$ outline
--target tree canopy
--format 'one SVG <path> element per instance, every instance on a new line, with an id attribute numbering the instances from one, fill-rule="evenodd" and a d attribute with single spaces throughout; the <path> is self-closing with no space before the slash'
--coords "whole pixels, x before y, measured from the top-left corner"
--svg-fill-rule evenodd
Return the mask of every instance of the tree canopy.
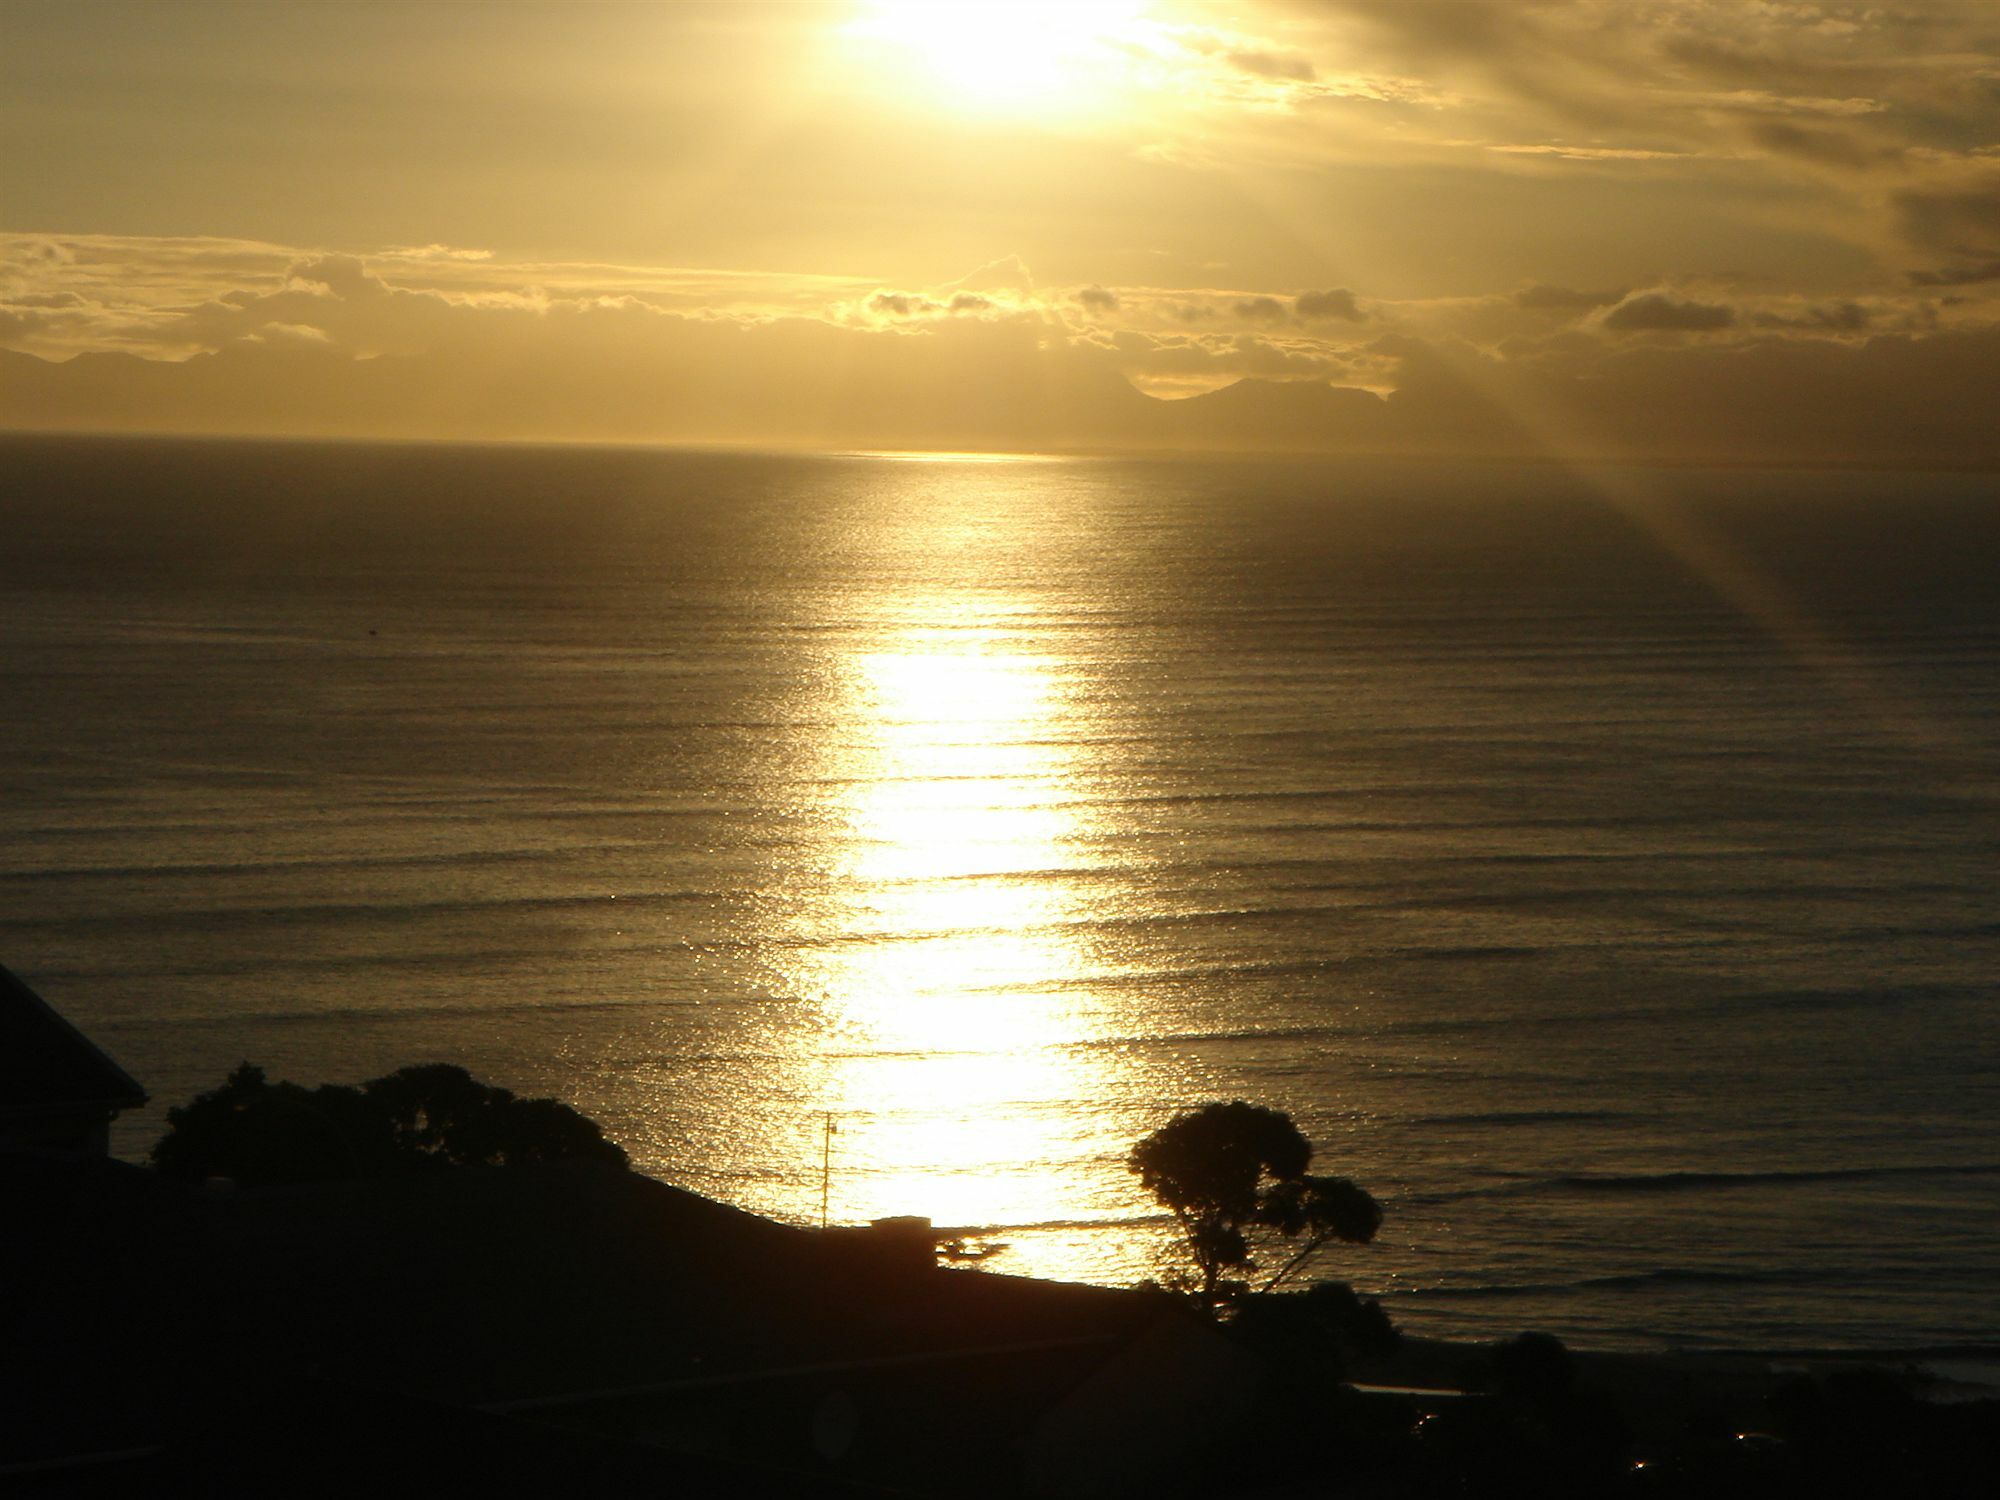
<path id="1" fill-rule="evenodd" d="M 1190 1289 L 1213 1311 L 1250 1288 L 1252 1274 L 1263 1273 L 1260 1291 L 1269 1291 L 1298 1272 L 1330 1241 L 1361 1243 L 1373 1239 L 1383 1216 L 1374 1197 L 1346 1178 L 1309 1174 L 1313 1148 L 1287 1114 L 1241 1101 L 1211 1103 L 1179 1114 L 1134 1146 L 1127 1162 L 1149 1192 L 1175 1216 L 1195 1270 Z"/>
<path id="2" fill-rule="evenodd" d="M 168 1111 L 168 1131 L 152 1149 L 152 1162 L 164 1174 L 180 1177 L 227 1177 L 249 1185 L 370 1177 L 455 1166 L 510 1165 L 552 1160 L 585 1160 L 625 1167 L 627 1156 L 589 1117 L 552 1098 L 523 1099 L 504 1088 L 484 1084 L 457 1065 L 423 1063 L 353 1086 L 270 1083 L 262 1069 L 246 1062 L 233 1071 L 221 1086 Z"/>

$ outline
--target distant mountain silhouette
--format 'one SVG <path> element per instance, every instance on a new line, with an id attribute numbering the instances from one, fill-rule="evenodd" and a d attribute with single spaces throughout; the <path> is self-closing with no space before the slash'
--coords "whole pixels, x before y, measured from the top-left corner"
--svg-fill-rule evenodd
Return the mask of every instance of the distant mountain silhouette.
<path id="1" fill-rule="evenodd" d="M 1388 403 L 1370 390 L 1321 383 L 1247 378 L 1222 388 L 1171 404 L 1159 423 L 1163 437 L 1179 439 L 1184 445 L 1220 448 L 1252 447 L 1291 451 L 1380 450 L 1390 438 Z"/>

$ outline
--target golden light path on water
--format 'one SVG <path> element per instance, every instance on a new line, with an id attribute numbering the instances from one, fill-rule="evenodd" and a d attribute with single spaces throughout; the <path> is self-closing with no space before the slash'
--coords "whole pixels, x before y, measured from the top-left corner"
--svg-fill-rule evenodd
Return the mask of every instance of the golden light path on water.
<path id="1" fill-rule="evenodd" d="M 1091 986 L 1087 918 L 1072 875 L 1088 866 L 1090 825 L 1088 712 L 1075 663 L 1051 650 L 1034 591 L 1012 587 L 1021 553 L 1048 534 L 1036 483 L 988 490 L 977 481 L 939 507 L 903 515 L 893 547 L 929 559 L 922 568 L 888 570 L 902 586 L 864 601 L 848 599 L 825 673 L 831 731 L 821 765 L 833 793 L 824 820 L 830 860 L 786 958 L 785 989 L 819 1007 L 819 1035 L 799 1093 L 834 1122 L 826 1209 L 836 1224 L 918 1213 L 942 1227 L 1060 1226 L 1143 1212 L 1120 1162 L 1127 1142 L 1100 1105 L 1132 1087 L 1114 1053 L 1092 1045 L 1113 1021 Z M 1104 1243 L 1058 1227 L 1010 1242 L 1004 1269 L 1058 1277 L 1091 1275 Z M 820 1178 L 815 1169 L 804 1216 L 817 1217 Z"/>
<path id="2" fill-rule="evenodd" d="M 850 660 L 848 688 L 867 736 L 842 810 L 853 852 L 835 887 L 836 926 L 852 936 L 815 951 L 801 985 L 822 998 L 828 1028 L 821 1060 L 825 1105 L 836 1121 L 833 1214 L 848 1221 L 915 1211 L 949 1225 L 1047 1222 L 1088 1212 L 1046 1164 L 1073 1155 L 1078 1124 L 1070 1105 L 1098 1091 L 1085 1055 L 1073 1046 L 1090 1024 L 1068 987 L 1083 964 L 1062 926 L 1075 916 L 1055 872 L 1069 862 L 1076 815 L 1060 800 L 1069 758 L 1056 722 L 1064 710 L 1058 662 L 1021 651 L 992 620 L 992 605 L 932 599 L 916 603 L 913 622 Z"/>

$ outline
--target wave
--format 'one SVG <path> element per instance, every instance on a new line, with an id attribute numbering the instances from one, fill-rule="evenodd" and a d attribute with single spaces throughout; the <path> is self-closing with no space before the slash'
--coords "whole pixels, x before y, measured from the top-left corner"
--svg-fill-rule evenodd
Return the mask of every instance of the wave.
<path id="1" fill-rule="evenodd" d="M 1571 1297 L 1595 1293 L 1665 1291 L 1681 1288 L 1699 1289 L 1847 1287 L 1857 1280 L 1852 1266 L 1816 1267 L 1795 1265 L 1761 1269 L 1671 1267 L 1560 1280 L 1517 1282 L 1481 1282 L 1456 1285 L 1386 1287 L 1379 1295 L 1386 1301 L 1465 1301 Z M 1889 1281 L 1932 1281 L 1936 1274 L 1927 1268 L 1874 1268 L 1870 1268 L 1867 1280 L 1875 1286 Z M 1982 1342 L 1938 1347 L 1939 1351 L 1971 1356 L 1998 1347 Z"/>
<path id="2" fill-rule="evenodd" d="M 1393 1288 L 1382 1293 L 1385 1300 L 1480 1300 L 1525 1297 L 1559 1297 L 1607 1291 L 1633 1291 L 1677 1287 L 1805 1286 L 1827 1284 L 1851 1279 L 1851 1273 L 1841 1269 L 1792 1267 L 1767 1270 L 1731 1270 L 1669 1267 L 1645 1271 L 1539 1282 L 1497 1283 Z"/>
<path id="3" fill-rule="evenodd" d="M 320 954 L 259 954 L 237 960 L 217 959 L 205 962 L 178 962 L 148 958 L 120 967 L 38 965 L 34 971 L 41 980 L 128 981 L 142 979 L 234 978 L 269 974 L 419 971 L 423 972 L 477 971 L 481 966 L 503 965 L 546 966 L 550 955 L 545 947 L 466 947 L 442 951 L 400 954 L 352 953 Z M 549 1010 L 590 1008 L 604 1002 L 577 1000 L 530 1007 Z M 400 1012 L 386 1008 L 367 1013 L 392 1016 Z M 172 1024 L 179 1025 L 184 1018 L 176 1012 Z"/>
<path id="4" fill-rule="evenodd" d="M 2000 1175 L 2000 1163 L 1952 1163 L 1928 1165 L 1721 1172 L 1682 1171 L 1646 1174 L 1569 1174 L 1543 1180 L 1549 1185 L 1562 1189 L 1590 1192 L 1675 1192 L 1716 1188 L 1800 1185 L 1820 1183 L 1935 1177 Z"/>
<path id="5" fill-rule="evenodd" d="M 170 860 L 101 864 L 76 864 L 0 871 L 0 883 L 26 884 L 162 877 L 195 878 L 301 873 L 441 869 L 569 860 L 582 855 L 643 853 L 649 845 L 635 837 L 505 848 L 409 853 L 384 853 L 214 861 Z M 72 830 L 34 829 L 37 840 L 66 836 L 95 839 L 134 833 L 148 836 L 178 832 L 212 835 L 218 830 L 215 823 L 149 824 L 135 829 L 108 825 Z M 426 820 L 491 825 L 490 815 L 469 813 Z M 354 819 L 347 826 L 405 826 L 404 818 Z M 671 809 L 645 811 L 645 818 L 678 815 Z M 536 812 L 537 821 L 552 821 L 554 816 Z"/>
<path id="6" fill-rule="evenodd" d="M 1568 1110 L 1554 1109 L 1479 1112 L 1415 1116 L 1404 1123 L 1418 1127 L 1501 1127 L 1569 1123 L 1618 1123 L 1642 1118 L 1627 1111 L 1584 1109 Z"/>
<path id="7" fill-rule="evenodd" d="M 1857 1009 L 1880 1010 L 1909 1004 L 1983 998 L 1991 994 L 1990 986 L 1963 984 L 1927 984 L 1843 989 L 1796 989 L 1761 991 L 1669 1004 L 1645 1004 L 1624 1008 L 1582 1008 L 1532 1014 L 1506 1014 L 1472 1017 L 1443 1017 L 1383 1022 L 1369 1028 L 1372 1033 L 1387 1036 L 1474 1032 L 1492 1029 L 1568 1031 L 1585 1024 L 1597 1029 L 1614 1024 L 1676 1023 L 1744 1017 L 1777 1012 L 1806 1013 Z"/>
<path id="8" fill-rule="evenodd" d="M 524 916 L 553 912 L 622 910 L 720 900 L 727 892 L 710 889 L 534 897 L 509 896 L 482 899 L 306 902 L 207 907 L 192 915 L 195 923 L 230 925 L 306 922 L 332 926 L 350 924 L 405 924 L 438 917 L 487 916 L 499 911 Z M 122 927 L 134 925 L 136 919 L 129 913 L 87 913 L 65 917 L 61 925 L 67 928 Z M 0 929 L 12 925 L 43 927 L 46 923 L 0 916 Z"/>
<path id="9" fill-rule="evenodd" d="M 1545 952 L 1545 948 L 1534 945 L 1488 944 L 1474 945 L 1411 946 L 1397 949 L 1394 955 L 1398 958 L 1417 958 L 1448 961 L 1465 961 L 1535 957 Z"/>
<path id="10" fill-rule="evenodd" d="M 540 1013 L 559 1008 L 566 1013 L 611 1012 L 633 1005 L 631 1001 L 576 1001 L 554 1006 L 533 1002 L 495 1003 L 483 1002 L 454 1002 L 376 1007 L 333 1005 L 320 1009 L 255 1010 L 220 1014 L 176 1015 L 173 1025 L 178 1029 L 235 1028 L 252 1025 L 340 1022 L 358 1023 L 403 1022 L 408 1020 L 458 1017 L 480 1019 Z M 95 1023 L 94 1029 L 110 1034 L 124 1028 L 152 1025 L 149 1017 L 111 1018 Z M 750 1060 L 763 1054 L 746 1054 L 738 1060 Z"/>
<path id="11" fill-rule="evenodd" d="M 1888 1166 L 1727 1171 L 1680 1170 L 1652 1173 L 1497 1174 L 1505 1180 L 1481 1186 L 1410 1195 L 1411 1203 L 1434 1204 L 1484 1198 L 1530 1196 L 1551 1194 L 1658 1195 L 1754 1188 L 1789 1188 L 1834 1183 L 2000 1176 L 2000 1162 L 1906 1164 Z"/>
<path id="12" fill-rule="evenodd" d="M 441 854 L 385 855 L 204 862 L 165 861 L 0 871 L 0 882 L 25 884 L 161 877 L 205 877 L 329 871 L 371 871 L 385 869 L 417 869 L 505 863 L 525 863 L 547 858 L 546 848 Z M 581 852 L 594 852 L 623 846 L 607 845 L 584 848 Z M 85 830 L 86 835 L 95 836 L 104 830 Z M 187 831 L 213 831 L 192 826 Z"/>
<path id="13" fill-rule="evenodd" d="M 1725 1287 L 1755 1285 L 1801 1286 L 1852 1281 L 1852 1271 L 1844 1267 L 1805 1268 L 1793 1267 L 1765 1270 L 1732 1271 L 1712 1269 L 1668 1267 L 1653 1270 L 1582 1278 L 1573 1284 L 1578 1290 L 1641 1290 L 1657 1287 Z"/>

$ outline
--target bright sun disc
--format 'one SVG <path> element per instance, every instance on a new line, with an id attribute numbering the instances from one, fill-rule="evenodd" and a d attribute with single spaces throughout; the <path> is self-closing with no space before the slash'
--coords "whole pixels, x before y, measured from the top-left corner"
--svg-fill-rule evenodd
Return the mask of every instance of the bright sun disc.
<path id="1" fill-rule="evenodd" d="M 1082 102 L 1105 81 L 1118 60 L 1117 43 L 1143 10 L 1143 0 L 1068 0 L 1045 4 L 1011 0 L 877 0 L 850 29 L 858 36 L 894 47 L 925 85 L 960 105 L 975 108 L 1057 107 Z"/>

